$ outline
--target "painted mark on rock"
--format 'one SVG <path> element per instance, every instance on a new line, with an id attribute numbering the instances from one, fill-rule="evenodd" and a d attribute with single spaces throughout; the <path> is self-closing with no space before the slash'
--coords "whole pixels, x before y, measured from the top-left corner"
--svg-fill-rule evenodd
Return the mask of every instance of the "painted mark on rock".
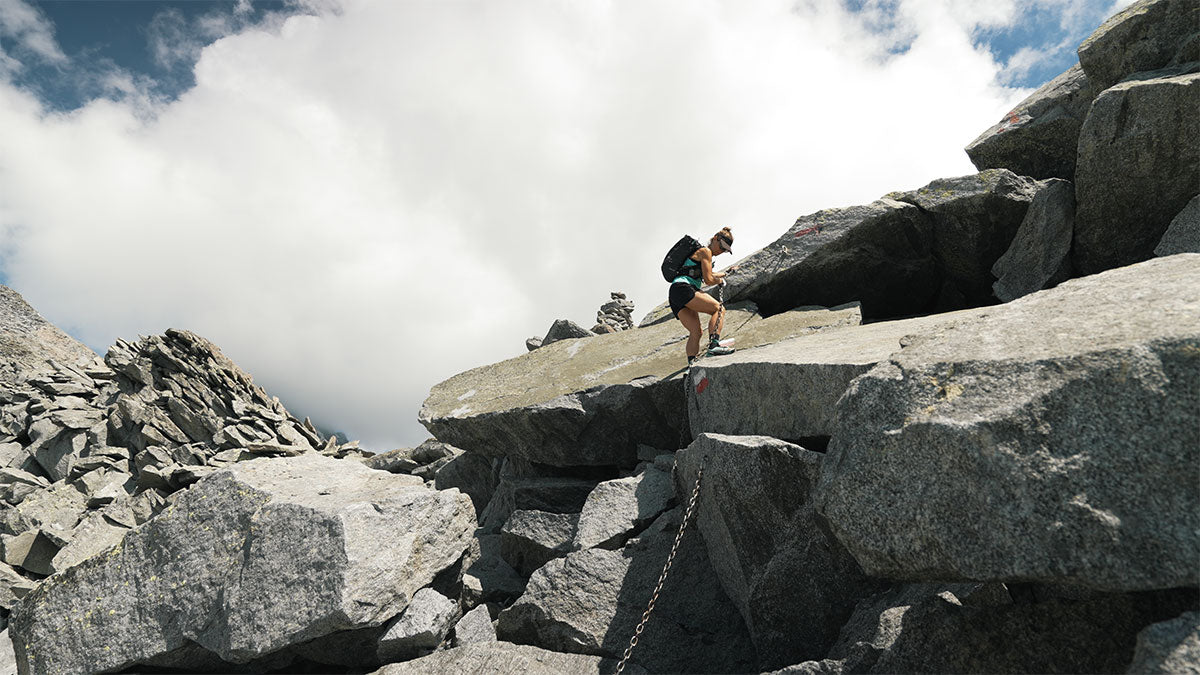
<path id="1" fill-rule="evenodd" d="M 997 133 L 1001 133 L 1021 125 L 1031 120 L 1032 116 L 1028 114 L 1021 114 L 1016 111 L 1011 111 L 1000 124 Z"/>
<path id="2" fill-rule="evenodd" d="M 796 232 L 793 238 L 798 238 L 805 235 L 819 233 L 823 230 L 823 226 L 814 226 Z"/>
<path id="3" fill-rule="evenodd" d="M 695 372 L 694 376 L 697 380 L 696 391 L 697 394 L 701 394 L 708 388 L 710 381 L 706 376 L 705 371 L 701 369 Z"/>

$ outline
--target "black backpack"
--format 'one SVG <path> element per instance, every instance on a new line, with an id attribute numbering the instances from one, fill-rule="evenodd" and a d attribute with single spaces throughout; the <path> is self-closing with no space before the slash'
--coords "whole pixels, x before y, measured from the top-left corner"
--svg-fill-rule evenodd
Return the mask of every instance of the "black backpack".
<path id="1" fill-rule="evenodd" d="M 683 265 L 698 249 L 702 247 L 701 243 L 690 235 L 685 235 L 671 248 L 664 258 L 661 269 L 665 281 L 671 282 L 679 276 L 697 276 L 700 272 L 699 265 L 687 272 L 683 272 Z"/>

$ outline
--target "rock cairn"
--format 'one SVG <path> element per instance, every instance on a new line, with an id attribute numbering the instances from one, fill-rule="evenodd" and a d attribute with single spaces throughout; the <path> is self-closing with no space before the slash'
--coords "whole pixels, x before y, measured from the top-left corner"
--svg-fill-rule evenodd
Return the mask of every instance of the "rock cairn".
<path id="1" fill-rule="evenodd" d="M 564 339 L 591 337 L 601 334 L 607 334 L 631 329 L 636 325 L 632 316 L 634 305 L 633 301 L 627 299 L 625 294 L 620 292 L 612 292 L 610 301 L 603 304 L 596 316 L 597 323 L 589 330 L 567 319 L 556 319 L 544 337 L 531 337 L 526 340 L 526 349 L 531 351 Z"/>
<path id="2" fill-rule="evenodd" d="M 591 329 L 593 333 L 600 334 L 632 329 L 635 325 L 632 315 L 634 308 L 634 302 L 627 299 L 625 294 L 620 292 L 612 292 L 610 301 L 602 305 L 596 316 L 597 322 Z"/>

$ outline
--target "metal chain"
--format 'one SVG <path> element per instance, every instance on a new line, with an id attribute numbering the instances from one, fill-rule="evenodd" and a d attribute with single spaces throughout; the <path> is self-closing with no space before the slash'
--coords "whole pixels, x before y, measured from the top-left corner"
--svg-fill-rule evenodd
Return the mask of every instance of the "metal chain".
<path id="1" fill-rule="evenodd" d="M 687 525 L 692 516 L 698 501 L 700 486 L 704 468 L 702 462 L 697 474 L 695 486 L 672 547 L 646 609 L 642 616 L 618 665 L 615 672 L 618 675 L 622 673 L 633 650 L 637 645 L 644 628 L 654 608 L 675 557 Z"/>

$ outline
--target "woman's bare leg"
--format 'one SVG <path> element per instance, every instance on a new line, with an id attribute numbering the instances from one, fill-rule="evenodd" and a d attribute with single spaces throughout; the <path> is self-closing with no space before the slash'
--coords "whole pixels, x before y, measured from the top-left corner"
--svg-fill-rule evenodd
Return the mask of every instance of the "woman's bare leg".
<path id="1" fill-rule="evenodd" d="M 699 316 L 696 311 L 686 307 L 679 310 L 677 317 L 689 331 L 689 334 L 686 346 L 686 354 L 690 360 L 698 355 L 699 351 L 701 336 L 701 326 Z"/>
<path id="2" fill-rule="evenodd" d="M 686 310 L 692 310 L 698 313 L 710 314 L 711 316 L 708 326 L 709 335 L 719 335 L 723 329 L 725 308 L 707 293 L 697 292 L 693 299 L 689 301 L 682 312 Z"/>

